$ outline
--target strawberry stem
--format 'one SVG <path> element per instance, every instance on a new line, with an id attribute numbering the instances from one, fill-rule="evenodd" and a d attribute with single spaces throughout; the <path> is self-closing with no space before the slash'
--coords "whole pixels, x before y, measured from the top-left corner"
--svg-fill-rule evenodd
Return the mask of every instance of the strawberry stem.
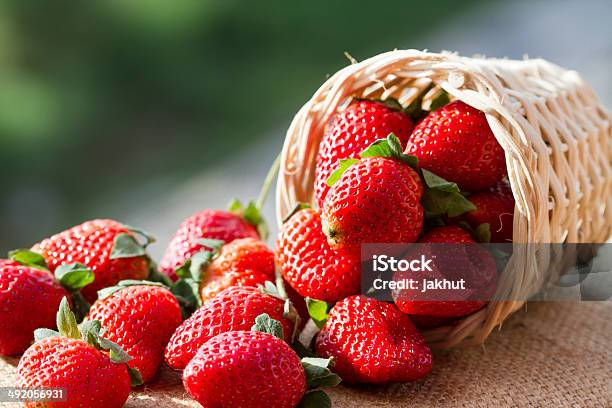
<path id="1" fill-rule="evenodd" d="M 270 189 L 279 170 L 280 167 L 281 157 L 280 153 L 275 159 L 267 174 L 265 179 L 261 190 L 257 200 L 256 205 L 257 209 L 261 211 L 264 205 L 269 193 Z"/>

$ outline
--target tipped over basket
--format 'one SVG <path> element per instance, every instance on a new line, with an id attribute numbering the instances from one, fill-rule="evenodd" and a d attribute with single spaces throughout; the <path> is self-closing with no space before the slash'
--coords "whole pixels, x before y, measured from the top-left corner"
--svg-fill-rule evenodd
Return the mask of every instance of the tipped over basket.
<path id="1" fill-rule="evenodd" d="M 341 69 L 326 81 L 296 115 L 286 135 L 277 187 L 277 215 L 279 224 L 298 202 L 306 202 L 316 205 L 312 200 L 316 158 L 320 141 L 327 125 L 335 113 L 345 108 L 353 98 L 387 99 L 392 96 L 405 106 L 432 84 L 445 90 L 452 99 L 458 99 L 484 112 L 495 137 L 504 149 L 509 179 L 516 203 L 513 243 L 604 243 L 612 234 L 612 131 L 609 114 L 602 106 L 595 94 L 576 72 L 563 69 L 542 59 L 521 60 L 469 58 L 449 53 L 432 53 L 415 50 L 399 50 L 385 53 Z M 523 305 L 525 299 L 538 291 L 550 270 L 550 257 L 522 245 L 524 256 L 513 256 L 506 268 L 512 268 L 512 274 L 502 274 L 497 293 L 499 299 L 518 299 L 492 302 L 485 308 L 452 325 L 425 332 L 426 337 L 434 346 L 445 347 L 471 343 L 482 343 L 496 326 Z"/>

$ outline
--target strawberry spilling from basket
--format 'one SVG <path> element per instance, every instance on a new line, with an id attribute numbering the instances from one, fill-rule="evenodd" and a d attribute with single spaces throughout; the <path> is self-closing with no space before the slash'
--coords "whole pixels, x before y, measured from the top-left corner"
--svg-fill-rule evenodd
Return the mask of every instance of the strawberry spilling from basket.
<path id="1" fill-rule="evenodd" d="M 325 109 L 309 108 L 318 114 L 330 108 L 319 124 L 296 116 L 311 150 L 288 144 L 268 175 L 258 201 L 245 204 L 233 200 L 229 210 L 205 209 L 191 216 L 177 228 L 158 267 L 145 250 L 154 240 L 149 234 L 113 220 L 91 220 L 41 241 L 31 248 L 11 252 L 8 260 L 0 260 L 0 356 L 23 355 L 17 369 L 17 385 L 30 388 L 59 387 L 69 393 L 63 407 L 122 407 L 129 397 L 130 387 L 156 383 L 161 367 L 180 373 L 186 393 L 203 406 L 255 408 L 330 407 L 332 402 L 324 389 L 340 384 L 383 384 L 420 380 L 433 369 L 432 339 L 453 331 L 466 338 L 465 322 L 487 323 L 491 314 L 504 314 L 486 328 L 487 333 L 514 310 L 485 314 L 497 305 L 489 302 L 497 288 L 500 269 L 495 255 L 481 243 L 511 243 L 525 236 L 528 227 L 521 211 L 515 219 L 515 197 L 525 206 L 523 183 L 513 191 L 522 174 L 510 152 L 521 147 L 500 136 L 498 118 L 472 106 L 484 106 L 449 89 L 462 86 L 464 77 L 446 83 L 453 98 L 438 85 L 408 86 L 413 93 L 401 103 L 387 95 L 403 95 L 393 82 L 405 80 L 397 75 L 388 88 L 376 82 L 340 103 L 339 98 L 326 97 Z M 453 276 L 470 284 L 464 298 L 425 299 L 414 289 L 392 290 L 389 299 L 377 299 L 363 283 L 363 250 L 365 245 L 425 245 L 431 277 Z M 268 230 L 260 211 L 282 161 L 283 165 L 278 192 L 279 214 L 284 218 L 273 249 L 266 244 Z M 289 166 L 290 157 L 305 154 L 312 171 Z M 556 231 L 542 227 L 533 233 L 554 234 L 577 236 L 577 228 Z M 299 182 L 288 187 L 282 184 L 288 170 Z M 534 147 L 554 150 L 559 144 L 534 143 Z M 435 245 L 451 245 L 440 257 Z M 401 272 L 393 274 L 394 281 L 406 280 Z M 408 62 L 416 55 L 436 55 L 406 52 Z M 603 237 L 607 231 L 588 226 Z M 31 400 L 26 406 L 47 406 Z M 606 192 L 602 187 L 587 192 Z M 554 185 L 558 193 L 566 186 Z"/>

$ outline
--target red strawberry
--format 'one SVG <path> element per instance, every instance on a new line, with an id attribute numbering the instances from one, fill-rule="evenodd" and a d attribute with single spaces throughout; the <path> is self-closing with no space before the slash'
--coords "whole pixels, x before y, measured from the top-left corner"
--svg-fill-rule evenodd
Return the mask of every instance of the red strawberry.
<path id="1" fill-rule="evenodd" d="M 465 220 L 474 230 L 483 224 L 489 224 L 490 235 L 490 242 L 497 243 L 505 243 L 512 242 L 513 238 L 513 219 L 515 202 L 509 185 L 505 182 L 501 182 L 494 187 L 487 191 L 480 192 L 470 195 L 469 199 L 478 209 L 465 213 L 460 219 Z"/>
<path id="2" fill-rule="evenodd" d="M 207 248 L 197 241 L 204 238 L 221 240 L 228 243 L 235 239 L 248 237 L 259 238 L 256 228 L 239 215 L 228 211 L 207 209 L 188 218 L 182 223 L 172 239 L 159 265 L 159 270 L 174 280 L 178 279 L 174 270 L 180 267 L 195 254 Z"/>
<path id="3" fill-rule="evenodd" d="M 474 243 L 472 236 L 468 232 L 461 228 L 456 226 L 444 226 L 434 228 L 427 232 L 419 241 L 421 243 Z"/>
<path id="4" fill-rule="evenodd" d="M 203 274 L 200 286 L 200 295 L 203 303 L 217 295 L 221 291 L 232 286 L 253 286 L 262 285 L 267 281 L 275 281 L 274 253 L 261 240 L 254 238 L 244 238 L 235 240 L 223 246 L 219 255 L 212 262 Z"/>
<path id="5" fill-rule="evenodd" d="M 334 358 L 334 371 L 338 373 L 344 381 L 351 383 L 381 383 L 413 381 L 422 378 L 430 372 L 432 365 L 432 354 L 422 336 L 413 325 L 409 317 L 401 313 L 394 305 L 361 296 L 352 296 L 339 302 L 331 309 L 328 319 L 316 340 L 317 355 Z"/>
<path id="6" fill-rule="evenodd" d="M 25 407 L 58 406 L 73 408 L 120 408 L 125 404 L 130 392 L 131 376 L 125 362 L 129 361 L 129 356 L 115 344 L 101 337 L 99 322 L 93 322 L 81 327 L 80 332 L 75 319 L 68 306 L 68 302 L 64 299 L 60 306 L 57 318 L 59 333 L 47 329 L 37 330 L 35 334 L 37 341 L 24 354 L 20 360 L 17 370 L 17 387 L 29 388 L 56 387 L 65 389 L 66 402 L 54 403 L 27 402 Z"/>
<path id="7" fill-rule="evenodd" d="M 417 173 L 411 167 L 400 161 L 381 157 L 367 157 L 350 166 L 330 190 L 324 204 L 322 216 L 323 230 L 333 248 L 359 248 L 360 244 L 381 242 L 388 243 L 407 243 L 416 241 L 422 230 L 423 218 L 423 210 L 420 201 L 423 191 L 423 185 Z"/>
<path id="8" fill-rule="evenodd" d="M 360 289 L 360 264 L 359 253 L 331 249 L 322 230 L 319 210 L 305 209 L 296 213 L 283 225 L 276 242 L 275 255 L 276 263 L 284 279 L 302 296 L 326 301 L 332 303 L 348 296 L 359 293 Z"/>
<path id="9" fill-rule="evenodd" d="M 265 294 L 253 287 L 230 287 L 211 299 L 180 325 L 171 338 L 165 350 L 165 360 L 172 369 L 183 369 L 194 356 L 199 348 L 212 337 L 223 332 L 239 330 L 249 330 L 253 324 L 255 318 L 261 314 L 265 313 L 282 323 L 284 339 L 290 339 L 293 332 L 293 323 L 284 317 L 284 301 L 271 295 Z"/>
<path id="10" fill-rule="evenodd" d="M 486 300 L 494 294 L 496 283 L 496 263 L 492 256 L 484 249 L 476 244 L 468 232 L 456 226 L 435 227 L 421 238 L 420 243 L 441 244 L 463 244 L 461 245 L 442 245 L 420 246 L 418 250 L 420 255 L 432 260 L 430 273 L 422 271 L 416 272 L 396 272 L 393 279 L 397 281 L 404 279 L 418 279 L 419 283 L 423 279 L 447 279 L 451 281 L 465 280 L 465 291 L 452 289 L 433 294 L 421 292 L 421 288 L 415 290 L 409 289 L 404 289 L 393 292 L 394 300 L 399 309 L 403 312 L 412 315 L 426 315 L 438 317 L 459 317 L 468 315 L 480 309 L 486 305 Z"/>
<path id="11" fill-rule="evenodd" d="M 105 337 L 121 346 L 133 359 L 129 364 L 140 371 L 143 383 L 149 382 L 158 370 L 162 362 L 164 350 L 171 336 L 182 321 L 180 307 L 174 295 L 164 287 L 151 285 L 143 281 L 141 285 L 134 282 L 134 286 L 120 286 L 106 289 L 92 307 L 87 317 L 88 321 L 99 320 L 105 332 Z"/>
<path id="12" fill-rule="evenodd" d="M 51 237 L 34 246 L 33 251 L 40 253 L 46 260 L 49 270 L 53 272 L 61 265 L 77 263 L 83 264 L 92 270 L 95 276 L 94 282 L 85 287 L 82 291 L 85 298 L 91 303 L 96 299 L 98 290 L 114 285 L 122 280 L 131 279 L 146 279 L 149 273 L 149 259 L 144 250 L 135 240 L 133 232 L 119 222 L 112 220 L 93 220 L 74 227 Z M 125 243 L 128 248 L 122 248 Z"/>
<path id="13" fill-rule="evenodd" d="M 319 208 L 323 208 L 323 202 L 329 189 L 327 180 L 337 167 L 340 160 L 350 158 L 358 158 L 359 153 L 378 139 L 385 138 L 393 132 L 400 140 L 403 149 L 414 127 L 412 120 L 404 113 L 394 110 L 382 103 L 373 101 L 362 100 L 352 104 L 344 111 L 336 115 L 333 121 L 327 129 L 320 143 L 316 164 L 315 177 L 315 200 L 318 204 Z"/>
<path id="14" fill-rule="evenodd" d="M 297 406 L 306 391 L 306 377 L 298 356 L 284 341 L 270 334 L 252 331 L 231 331 L 217 335 L 206 341 L 186 367 L 183 376 L 183 381 L 186 391 L 204 407 L 279 408 L 292 408 Z"/>
<path id="15" fill-rule="evenodd" d="M 491 187 L 503 178 L 506 173 L 504 151 L 495 138 L 488 124 L 484 113 L 460 101 L 455 101 L 431 113 L 416 126 L 408 142 L 405 152 L 418 158 L 420 167 L 431 171 L 437 175 L 449 181 L 456 182 L 462 190 L 477 191 Z"/>
<path id="16" fill-rule="evenodd" d="M 55 316 L 62 298 L 69 295 L 60 285 L 49 272 L 26 266 L 12 260 L 0 260 L 0 317 L 0 355 L 6 356 L 22 354 L 30 345 L 34 339 L 34 330 L 42 327 L 51 329 L 55 327 Z"/>

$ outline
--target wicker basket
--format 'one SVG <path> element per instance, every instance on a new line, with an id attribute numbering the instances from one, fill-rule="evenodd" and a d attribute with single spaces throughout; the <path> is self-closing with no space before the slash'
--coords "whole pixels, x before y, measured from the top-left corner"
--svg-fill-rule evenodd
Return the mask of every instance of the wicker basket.
<path id="1" fill-rule="evenodd" d="M 297 202 L 312 202 L 316 155 L 326 125 L 335 113 L 345 108 L 353 97 L 380 98 L 394 97 L 405 106 L 432 83 L 442 88 L 454 99 L 459 99 L 484 112 L 495 136 L 505 151 L 509 178 L 516 203 L 513 242 L 518 243 L 586 243 L 605 242 L 612 233 L 612 133 L 609 114 L 602 106 L 594 93 L 576 72 L 566 70 L 540 59 L 518 61 L 502 59 L 468 58 L 449 53 L 431 53 L 414 50 L 399 50 L 381 54 L 367 60 L 345 67 L 326 81 L 296 115 L 288 131 L 284 145 L 277 189 L 277 215 L 279 224 Z M 424 334 L 434 346 L 449 347 L 460 344 L 482 343 L 494 328 L 523 305 L 525 299 L 538 290 L 547 277 L 542 271 L 552 271 L 549 254 L 529 249 L 534 247 L 522 245 L 523 256 L 513 256 L 506 270 L 513 273 L 502 273 L 497 294 L 499 299 L 518 299 L 514 301 L 490 302 L 486 308 L 451 326 L 430 330 Z"/>

